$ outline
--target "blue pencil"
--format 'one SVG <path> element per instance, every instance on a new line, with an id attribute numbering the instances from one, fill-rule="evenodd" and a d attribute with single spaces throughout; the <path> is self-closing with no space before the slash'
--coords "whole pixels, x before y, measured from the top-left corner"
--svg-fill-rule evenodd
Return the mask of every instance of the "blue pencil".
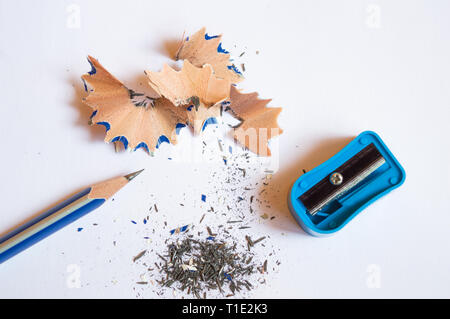
<path id="1" fill-rule="evenodd" d="M 45 212 L 18 228 L 0 238 L 0 264 L 55 232 L 97 208 L 135 177 L 143 171 L 143 170 L 125 176 L 119 177 L 100 183 L 91 186 Z"/>

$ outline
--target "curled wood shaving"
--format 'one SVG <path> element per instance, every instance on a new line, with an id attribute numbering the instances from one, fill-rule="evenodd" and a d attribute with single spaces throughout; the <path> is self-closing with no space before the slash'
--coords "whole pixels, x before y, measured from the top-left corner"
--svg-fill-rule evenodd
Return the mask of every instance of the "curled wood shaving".
<path id="1" fill-rule="evenodd" d="M 237 83 L 243 80 L 243 78 L 239 71 L 231 64 L 228 52 L 221 48 L 221 41 L 222 35 L 214 36 L 209 36 L 206 32 L 206 28 L 202 28 L 197 32 L 183 41 L 175 57 L 176 60 L 189 60 L 194 66 L 201 67 L 206 64 L 210 64 L 214 70 L 216 76 L 220 78 L 229 80 L 232 83 Z"/>
<path id="2" fill-rule="evenodd" d="M 221 111 L 221 103 L 229 98 L 231 83 L 227 80 L 217 78 L 214 74 L 210 65 L 206 65 L 200 68 L 194 66 L 189 61 L 185 60 L 181 71 L 176 71 L 167 65 L 164 65 L 162 72 L 156 72 L 146 71 L 150 86 L 161 96 L 167 98 L 175 105 L 186 109 L 187 119 L 188 124 L 193 128 L 195 133 L 199 134 L 204 127 L 205 123 L 208 119 L 220 117 Z"/>
<path id="3" fill-rule="evenodd" d="M 101 124 L 107 126 L 107 131 L 105 141 L 110 142 L 118 138 L 124 138 L 127 145 L 134 150 L 141 147 L 149 151 L 154 151 L 158 144 L 161 136 L 165 136 L 172 144 L 176 144 L 176 124 L 187 122 L 187 115 L 179 110 L 168 100 L 164 98 L 155 99 L 135 92 L 128 88 L 111 74 L 93 57 L 89 56 L 88 59 L 92 66 L 92 71 L 82 76 L 89 94 L 83 101 L 92 108 L 94 112 L 90 122 L 93 124 Z"/>
<path id="4" fill-rule="evenodd" d="M 165 64 L 161 72 L 146 71 L 150 86 L 159 94 L 170 100 L 174 105 L 178 106 L 190 104 L 194 101 L 198 100 L 202 104 L 208 107 L 221 102 L 229 98 L 230 88 L 231 84 L 229 80 L 219 79 L 213 73 L 212 66 L 207 64 L 201 67 L 194 66 L 189 61 L 185 60 L 181 71 L 177 71 Z"/>
<path id="5" fill-rule="evenodd" d="M 284 131 L 277 125 L 277 119 L 282 109 L 280 108 L 270 108 L 266 105 L 272 100 L 262 100 L 258 98 L 258 93 L 252 93 L 248 94 L 240 93 L 235 87 L 231 87 L 229 110 L 243 121 L 233 131 L 233 136 L 236 141 L 251 151 L 262 156 L 270 156 L 271 152 L 268 146 L 269 139 L 279 135 Z"/>

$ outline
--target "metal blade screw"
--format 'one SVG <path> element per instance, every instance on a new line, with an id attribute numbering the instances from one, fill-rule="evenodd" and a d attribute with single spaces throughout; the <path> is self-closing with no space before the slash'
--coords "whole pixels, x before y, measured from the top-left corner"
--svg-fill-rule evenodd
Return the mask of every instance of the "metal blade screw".
<path id="1" fill-rule="evenodd" d="M 343 180 L 343 177 L 341 173 L 335 172 L 330 177 L 330 181 L 333 185 L 337 186 L 342 184 Z"/>

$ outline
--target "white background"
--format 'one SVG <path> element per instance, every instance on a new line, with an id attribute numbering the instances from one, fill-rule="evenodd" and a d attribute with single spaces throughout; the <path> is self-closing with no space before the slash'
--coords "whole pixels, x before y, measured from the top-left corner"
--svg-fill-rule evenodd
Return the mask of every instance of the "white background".
<path id="1" fill-rule="evenodd" d="M 263 98 L 273 98 L 271 105 L 284 107 L 278 123 L 285 130 L 279 141 L 279 169 L 272 179 L 274 221 L 254 224 L 257 231 L 269 235 L 282 263 L 250 297 L 303 298 L 330 297 L 394 298 L 399 297 L 450 297 L 450 149 L 449 145 L 450 95 L 450 3 L 446 1 L 160 1 L 14 1 L 0 0 L 0 81 L 1 185 L 0 234 L 86 185 L 142 168 L 146 171 L 101 208 L 0 266 L 0 297 L 89 297 L 138 297 L 133 285 L 141 271 L 130 260 L 144 245 L 142 237 L 145 230 L 130 223 L 131 219 L 141 220 L 156 199 L 163 209 L 179 201 L 193 202 L 182 213 L 166 211 L 165 216 L 172 227 L 195 221 L 203 214 L 196 209 L 202 193 L 210 187 L 212 170 L 217 170 L 222 163 L 209 164 L 167 160 L 172 148 L 166 144 L 151 158 L 143 152 L 115 154 L 113 146 L 103 142 L 104 128 L 87 126 L 90 109 L 79 102 L 84 95 L 80 76 L 90 69 L 86 59 L 87 54 L 97 57 L 108 70 L 131 87 L 143 82 L 143 69 L 158 71 L 166 61 L 176 40 L 205 26 L 210 34 L 223 33 L 223 46 L 231 51 L 238 64 L 246 63 L 246 80 L 239 86 L 249 92 L 257 90 Z M 287 209 L 286 198 L 289 186 L 300 174 L 303 168 L 310 170 L 337 152 L 353 137 L 366 130 L 378 132 L 407 171 L 407 179 L 403 186 L 369 207 L 336 236 L 324 239 L 311 238 L 299 228 Z M 74 273 L 72 266 L 80 270 L 81 288 L 69 288 L 68 277 Z M 144 297 L 158 297 L 149 290 Z"/>

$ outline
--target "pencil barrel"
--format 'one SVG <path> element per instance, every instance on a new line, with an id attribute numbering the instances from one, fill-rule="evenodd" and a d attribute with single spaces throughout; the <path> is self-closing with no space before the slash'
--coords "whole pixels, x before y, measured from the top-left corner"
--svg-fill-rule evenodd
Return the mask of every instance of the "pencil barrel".
<path id="1" fill-rule="evenodd" d="M 51 209 L 41 214 L 37 217 L 10 233 L 4 236 L 0 240 L 0 264 L 21 252 L 45 238 L 97 208 L 106 201 L 103 199 L 88 199 L 88 195 L 91 189 L 88 188 L 75 195 Z"/>

